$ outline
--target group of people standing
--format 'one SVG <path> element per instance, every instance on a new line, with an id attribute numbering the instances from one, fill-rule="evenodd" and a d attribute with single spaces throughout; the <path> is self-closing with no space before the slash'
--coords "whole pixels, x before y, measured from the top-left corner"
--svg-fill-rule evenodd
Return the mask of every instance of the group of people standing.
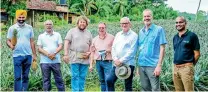
<path id="1" fill-rule="evenodd" d="M 59 91 L 65 91 L 65 87 L 60 67 L 61 59 L 59 52 L 64 48 L 64 52 L 63 61 L 69 65 L 71 76 L 71 91 L 84 91 L 85 81 L 88 71 L 93 71 L 94 67 L 94 62 L 98 73 L 101 89 L 101 91 L 115 91 L 115 83 L 118 78 L 122 79 L 123 77 L 125 84 L 125 91 L 132 91 L 132 84 L 136 61 L 139 67 L 139 71 L 141 86 L 141 90 L 146 91 L 160 91 L 160 82 L 159 78 L 162 68 L 162 63 L 165 53 L 165 46 L 167 42 L 164 29 L 160 26 L 157 25 L 152 22 L 153 18 L 153 12 L 149 9 L 145 9 L 143 12 L 143 17 L 144 27 L 136 34 L 131 28 L 131 20 L 127 17 L 120 18 L 120 24 L 122 31 L 118 32 L 115 36 L 107 32 L 107 25 L 102 22 L 98 24 L 98 35 L 93 38 L 90 32 L 86 29 L 89 24 L 89 20 L 87 17 L 83 16 L 78 17 L 77 24 L 75 28 L 70 29 L 66 35 L 64 42 L 64 47 L 61 35 L 53 29 L 53 23 L 50 19 L 44 22 L 45 29 L 43 33 L 39 35 L 37 43 L 38 47 L 38 51 L 40 54 L 40 65 L 42 73 L 43 87 L 44 91 L 51 91 L 51 71 L 55 79 L 55 83 Z M 186 26 L 187 22 L 185 18 L 181 16 L 176 18 L 175 26 L 178 32 L 173 38 L 174 60 L 173 80 L 176 91 L 194 91 L 194 66 L 197 62 L 200 56 L 200 46 L 198 38 L 196 34 L 188 30 Z M 37 59 L 36 49 L 34 41 L 33 27 L 25 23 L 25 20 L 27 16 L 27 12 L 24 10 L 17 10 L 16 15 L 17 23 L 11 26 L 8 31 L 7 40 L 7 44 L 13 52 L 14 72 L 14 90 L 19 91 L 28 90 L 28 75 L 30 70 L 31 62 Z M 14 30 L 17 30 L 17 43 L 14 47 L 12 40 Z M 127 71 L 121 66 L 128 66 Z M 124 78 L 123 74 L 129 75 Z M 138 56 L 138 60 L 134 59 Z M 118 67 L 122 67 L 120 71 Z"/>

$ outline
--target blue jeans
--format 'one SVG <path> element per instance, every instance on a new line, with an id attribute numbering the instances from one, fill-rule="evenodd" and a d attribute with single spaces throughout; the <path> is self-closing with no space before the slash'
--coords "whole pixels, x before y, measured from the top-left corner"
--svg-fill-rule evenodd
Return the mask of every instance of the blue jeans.
<path id="1" fill-rule="evenodd" d="M 115 65 L 111 70 L 111 73 L 109 77 L 108 75 L 107 81 L 108 91 L 115 91 L 115 89 L 114 85 L 117 79 L 118 79 L 116 75 L 115 74 L 115 67 L 116 69 Z M 129 78 L 125 79 L 125 91 L 132 91 L 132 85 L 133 75 L 134 69 L 135 67 L 130 65 L 131 70 L 131 74 Z"/>
<path id="2" fill-rule="evenodd" d="M 107 82 L 106 79 L 107 81 L 107 76 L 111 75 L 110 74 L 110 70 L 112 69 L 112 60 L 103 60 L 105 61 L 100 60 L 96 60 L 96 69 L 98 73 L 99 77 L 99 79 L 101 87 L 101 91 L 107 91 Z"/>
<path id="3" fill-rule="evenodd" d="M 71 75 L 72 73 L 71 83 L 72 91 L 84 91 L 85 80 L 88 70 L 88 65 L 84 64 L 74 63 L 75 64 L 71 64 Z"/>
<path id="4" fill-rule="evenodd" d="M 141 84 L 141 87 L 142 91 L 160 91 L 160 87 L 159 76 L 154 76 L 154 73 L 155 67 L 145 66 L 140 66 L 139 68 L 139 72 Z"/>
<path id="5" fill-rule="evenodd" d="M 30 55 L 26 55 L 28 56 L 23 56 L 13 57 L 14 67 L 14 83 L 15 81 L 14 86 L 14 91 L 26 91 L 28 88 L 29 76 L 28 78 L 29 73 L 32 60 L 32 56 Z"/>
<path id="6" fill-rule="evenodd" d="M 40 64 L 42 72 L 43 80 L 43 87 L 44 91 L 50 91 L 51 89 L 51 73 L 52 71 L 54 76 L 56 87 L 57 85 L 58 91 L 65 91 L 65 87 L 64 82 L 62 78 L 62 76 L 60 68 L 60 63 L 44 63 Z"/>

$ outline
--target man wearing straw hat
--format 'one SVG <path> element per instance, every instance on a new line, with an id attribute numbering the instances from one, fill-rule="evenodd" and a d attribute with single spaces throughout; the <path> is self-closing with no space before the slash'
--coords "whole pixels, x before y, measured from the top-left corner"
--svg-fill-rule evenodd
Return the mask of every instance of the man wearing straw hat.
<path id="1" fill-rule="evenodd" d="M 123 31 L 118 32 L 115 37 L 112 47 L 112 56 L 114 63 L 114 65 L 112 69 L 111 68 L 111 73 L 108 77 L 107 79 L 107 83 L 108 91 L 115 91 L 115 89 L 114 85 L 116 81 L 118 78 L 123 79 L 125 79 L 125 91 L 132 91 L 132 85 L 133 73 L 135 66 L 134 68 L 135 64 L 134 61 L 134 57 L 136 53 L 137 41 L 138 36 L 135 32 L 130 29 L 131 25 L 130 19 L 127 17 L 123 17 L 122 19 L 121 17 L 120 23 L 122 30 Z"/>
<path id="2" fill-rule="evenodd" d="M 7 44 L 9 47 L 13 52 L 14 73 L 14 91 L 23 91 L 28 89 L 28 87 L 29 77 L 28 77 L 32 60 L 36 60 L 36 54 L 34 40 L 33 41 L 34 35 L 32 26 L 29 25 L 25 23 L 26 18 L 27 16 L 27 12 L 24 10 L 18 10 L 17 9 L 16 14 L 17 23 L 11 26 L 8 31 L 7 36 Z"/>

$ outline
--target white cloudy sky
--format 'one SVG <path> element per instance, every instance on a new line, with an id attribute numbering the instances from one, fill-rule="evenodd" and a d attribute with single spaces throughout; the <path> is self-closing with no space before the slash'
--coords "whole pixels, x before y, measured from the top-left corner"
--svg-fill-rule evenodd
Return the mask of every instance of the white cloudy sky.
<path id="1" fill-rule="evenodd" d="M 183 12 L 194 13 L 195 14 L 197 10 L 199 2 L 199 0 L 169 0 L 165 3 L 169 5 L 167 6 L 171 6 L 174 10 L 180 10 L 178 11 Z M 208 0 L 201 0 L 201 5 L 199 10 L 202 10 L 208 12 Z"/>

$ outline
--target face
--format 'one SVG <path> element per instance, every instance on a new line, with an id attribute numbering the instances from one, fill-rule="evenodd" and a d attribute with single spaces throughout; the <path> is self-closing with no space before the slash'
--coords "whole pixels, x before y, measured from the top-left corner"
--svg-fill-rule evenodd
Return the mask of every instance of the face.
<path id="1" fill-rule="evenodd" d="M 21 15 L 17 18 L 17 22 L 21 24 L 23 24 L 24 23 L 26 18 L 24 17 L 26 16 Z"/>
<path id="2" fill-rule="evenodd" d="M 101 35 L 104 35 L 106 32 L 106 28 L 105 24 L 99 24 L 98 26 L 99 32 L 97 32 Z"/>
<path id="3" fill-rule="evenodd" d="M 185 30 L 186 24 L 182 18 L 178 17 L 177 19 L 176 17 L 176 22 L 175 26 L 176 28 L 179 32 Z"/>
<path id="4" fill-rule="evenodd" d="M 51 32 L 52 30 L 53 25 L 52 24 L 51 22 L 46 22 L 45 24 L 45 28 L 47 32 Z"/>
<path id="5" fill-rule="evenodd" d="M 128 29 L 129 31 L 131 24 L 130 26 L 130 22 L 126 19 L 122 19 L 120 22 L 121 27 L 124 32 L 128 32 Z"/>
<path id="6" fill-rule="evenodd" d="M 145 11 L 143 14 L 143 20 L 145 25 L 150 25 L 152 22 L 152 16 L 150 11 Z"/>
<path id="7" fill-rule="evenodd" d="M 80 30 L 84 30 L 87 26 L 87 22 L 85 20 L 81 19 L 80 21 L 79 19 L 78 26 L 78 27 Z"/>

